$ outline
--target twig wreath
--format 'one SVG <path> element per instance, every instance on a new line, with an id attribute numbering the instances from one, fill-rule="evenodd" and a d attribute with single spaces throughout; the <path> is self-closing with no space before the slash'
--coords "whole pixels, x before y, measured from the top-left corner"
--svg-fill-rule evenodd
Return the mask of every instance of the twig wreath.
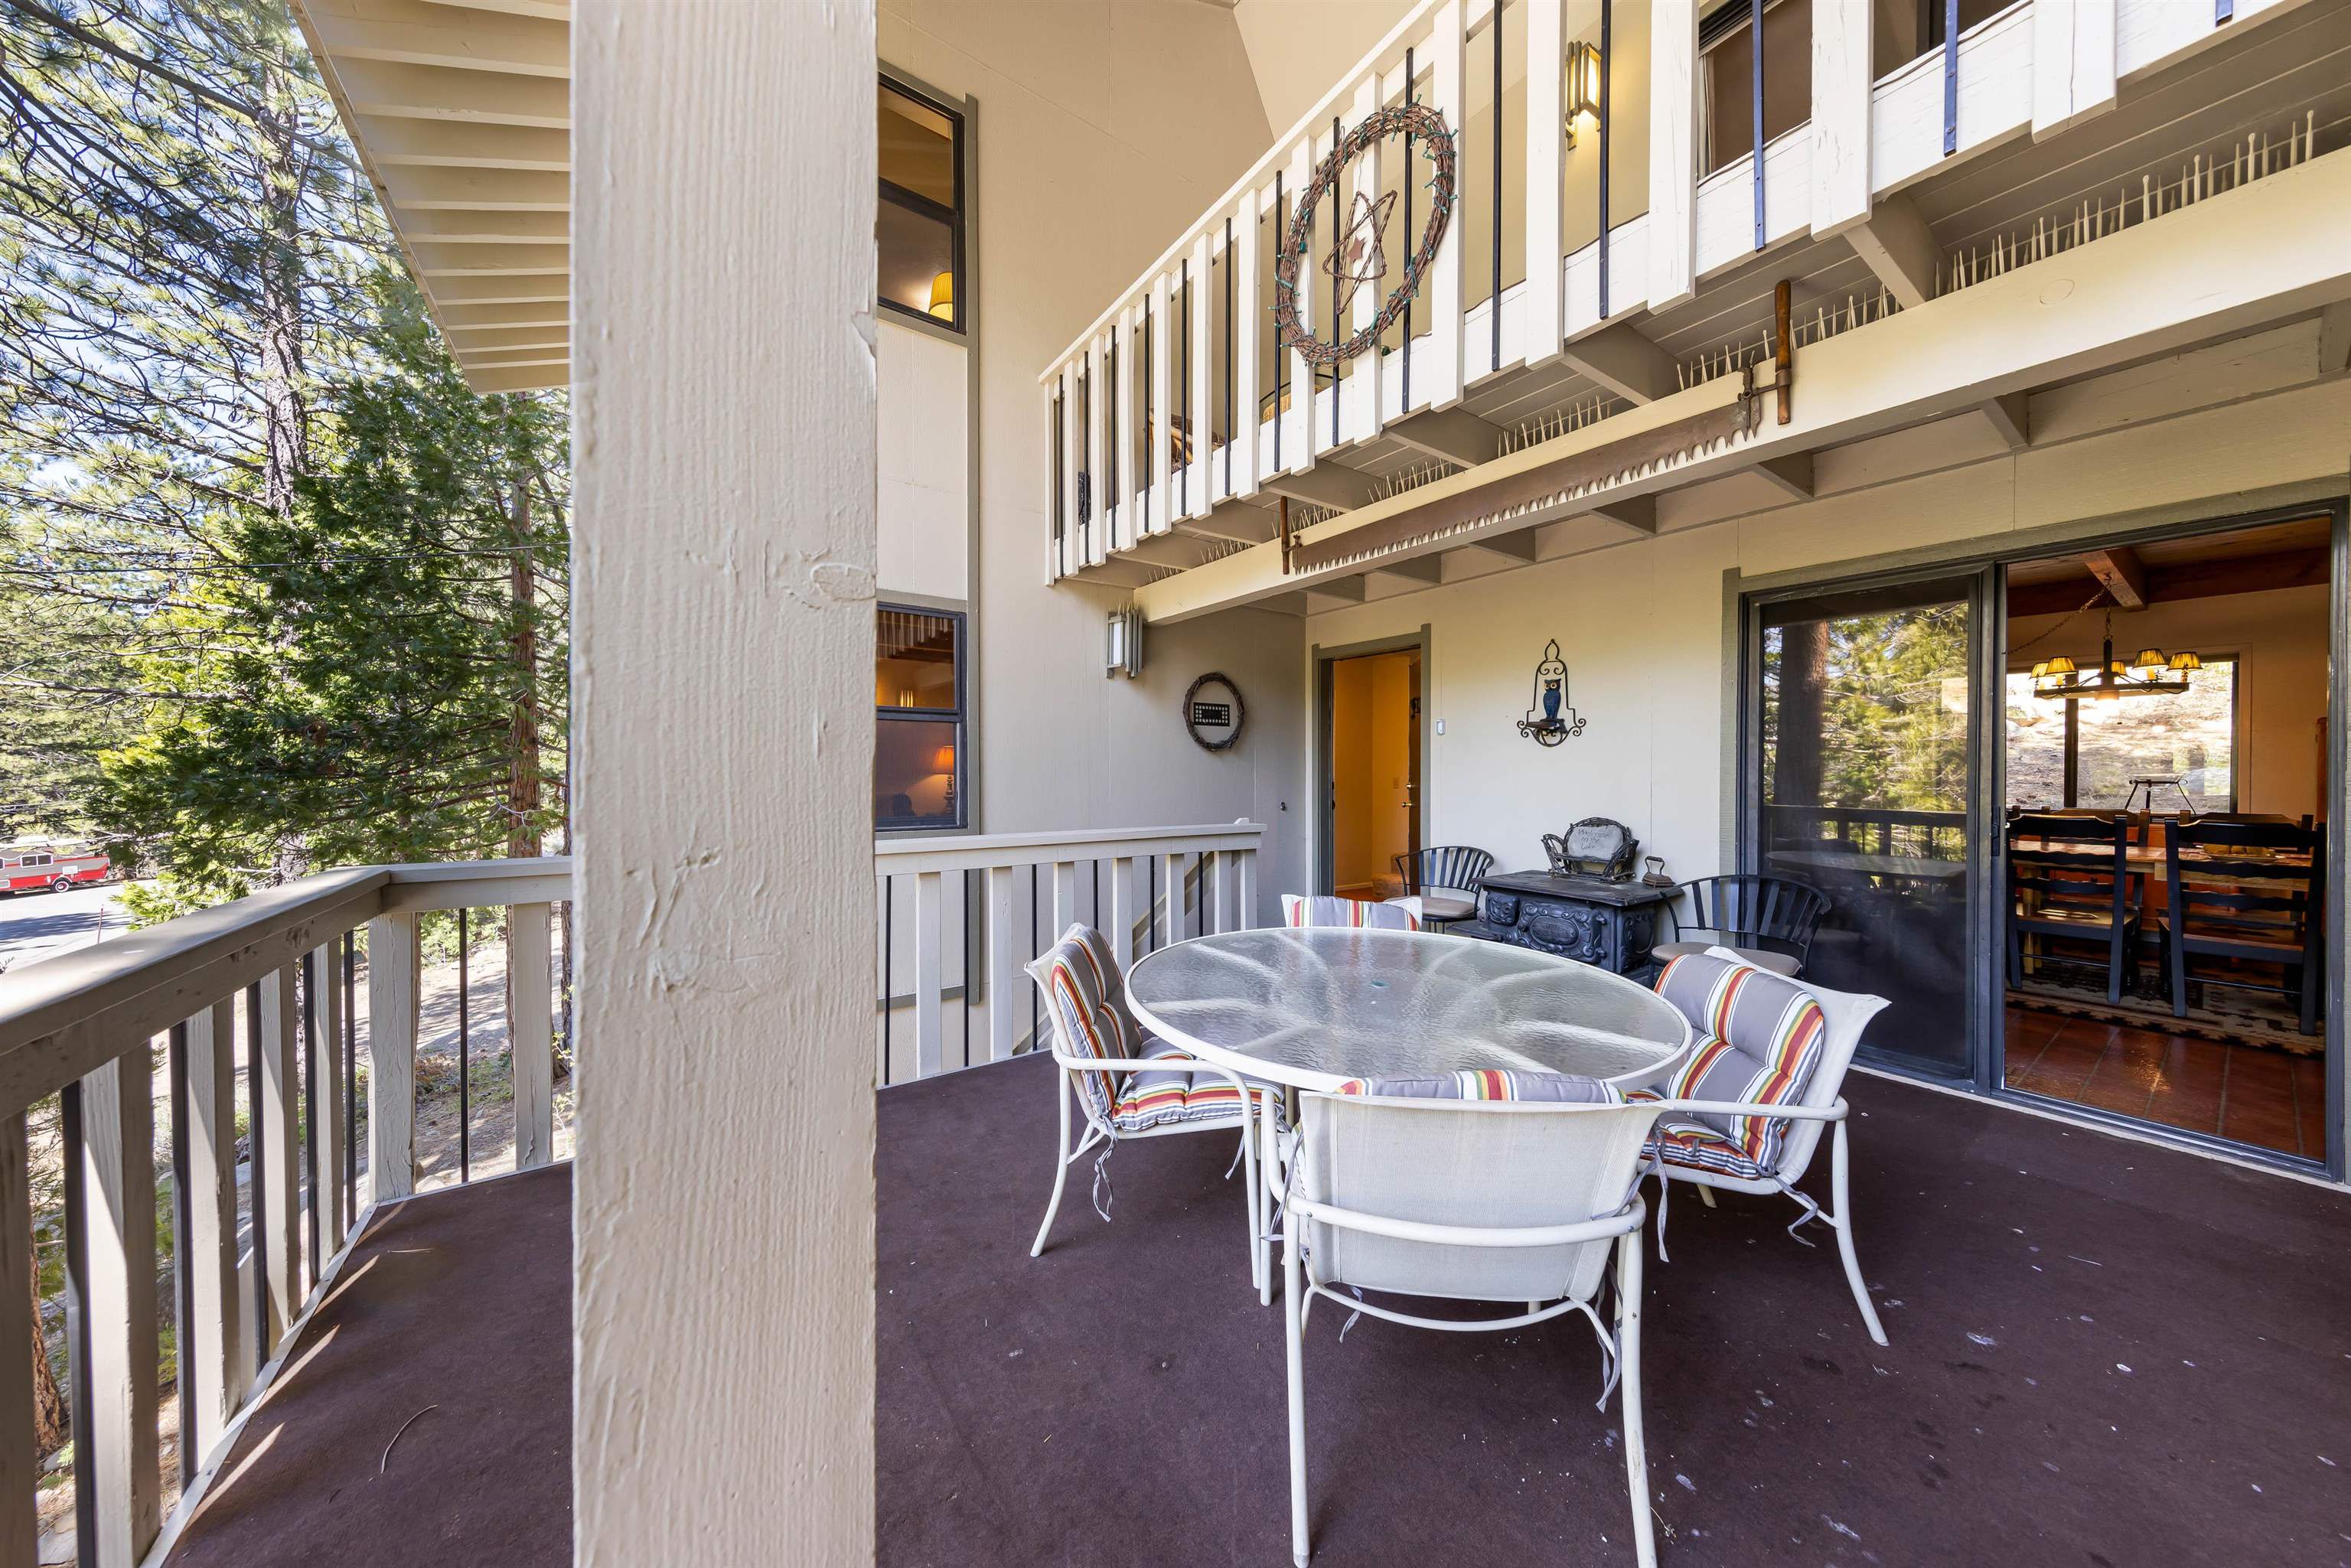
<path id="1" fill-rule="evenodd" d="M 1360 354 L 1403 312 L 1434 260 L 1447 226 L 1456 198 L 1457 161 L 1454 138 L 1437 110 L 1428 104 L 1410 104 L 1376 110 L 1347 135 L 1318 168 L 1314 179 L 1301 194 L 1277 264 L 1275 313 L 1280 341 L 1315 366 L 1332 366 Z M 1298 271 L 1310 248 L 1315 212 L 1348 164 L 1374 143 L 1395 134 L 1419 140 L 1434 167 L 1429 182 L 1430 211 L 1416 247 L 1405 262 L 1403 280 L 1387 297 L 1373 322 L 1343 342 L 1334 343 L 1317 338 L 1301 323 L 1297 302 Z M 1344 235 L 1333 235 L 1333 257 Z"/>

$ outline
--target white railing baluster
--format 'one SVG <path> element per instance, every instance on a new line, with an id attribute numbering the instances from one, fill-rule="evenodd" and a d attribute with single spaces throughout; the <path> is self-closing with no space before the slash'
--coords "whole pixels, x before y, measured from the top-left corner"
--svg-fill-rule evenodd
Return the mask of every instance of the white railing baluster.
<path id="1" fill-rule="evenodd" d="M 1104 929 L 1113 956 L 1123 971 L 1131 966 L 1135 957 L 1133 867 L 1132 862 L 1124 857 L 1115 857 L 1109 861 L 1110 897 L 1110 915 Z"/>
<path id="2" fill-rule="evenodd" d="M 1015 930 L 1013 866 L 1000 865 L 987 868 L 986 929 L 988 980 L 987 998 L 988 1026 L 988 1061 L 1009 1060 L 1015 1046 L 1013 999 L 1019 990 L 1019 967 L 1035 955 L 1022 953 L 1026 934 Z"/>
<path id="3" fill-rule="evenodd" d="M 548 904 L 517 904 L 508 911 L 508 979 L 514 1016 L 508 1021 L 514 1100 L 516 1170 L 532 1169 L 551 1163 L 553 1156 L 553 1063 L 551 910 Z"/>
<path id="4" fill-rule="evenodd" d="M 1105 556 L 1111 507 L 1114 498 L 1108 492 L 1105 455 L 1105 406 L 1108 395 L 1104 340 L 1098 336 L 1088 349 L 1085 376 L 1085 418 L 1084 441 L 1087 500 L 1081 560 L 1088 566 L 1099 563 Z"/>
<path id="5" fill-rule="evenodd" d="M 1114 348 L 1112 409 L 1116 434 L 1111 464 L 1115 478 L 1113 499 L 1118 509 L 1113 541 L 1114 548 L 1130 548 L 1140 539 L 1144 530 L 1135 503 L 1142 490 L 1133 454 L 1136 451 L 1135 423 L 1139 415 L 1136 390 L 1139 366 L 1134 336 L 1134 311 L 1123 306 L 1112 328 L 1112 340 Z"/>
<path id="6" fill-rule="evenodd" d="M 914 877 L 914 963 L 913 988 L 915 1019 L 915 1075 L 922 1078 L 936 1073 L 941 1068 L 943 1031 L 942 1007 L 942 873 L 924 872 Z"/>
<path id="7" fill-rule="evenodd" d="M 1083 435 L 1078 421 L 1077 375 L 1071 369 L 1061 377 L 1062 395 L 1061 402 L 1062 485 L 1059 570 L 1065 575 L 1083 564 L 1079 549 L 1080 476 L 1083 466 Z"/>
<path id="8" fill-rule="evenodd" d="M 102 1568 L 134 1568 L 160 1531 L 158 1318 L 151 1040 L 141 1039 L 131 1050 L 81 1080 L 85 1238 L 89 1295 L 84 1304 L 90 1343 L 90 1406 L 77 1413 L 77 1484 L 94 1488 L 97 1531 L 93 1560 Z"/>
<path id="9" fill-rule="evenodd" d="M 1191 455 L 1187 516 L 1207 517 L 1213 510 L 1211 454 L 1214 444 L 1214 421 L 1211 400 L 1212 341 L 1211 260 L 1209 237 L 1204 229 L 1195 242 L 1189 271 L 1191 293 L 1189 423 L 1187 432 Z"/>
<path id="10" fill-rule="evenodd" d="M 1148 514 L 1154 531 L 1165 531 L 1175 517 L 1171 486 L 1172 419 L 1170 397 L 1173 382 L 1172 290 L 1169 277 L 1163 271 L 1153 278 L 1149 298 L 1151 359 L 1149 393 L 1151 413 L 1148 434 L 1148 474 L 1152 497 Z"/>
<path id="11" fill-rule="evenodd" d="M 1383 426 L 1382 389 L 1384 357 L 1375 347 L 1350 361 L 1345 380 L 1347 407 L 1343 412 L 1343 427 L 1355 442 L 1376 440 Z M 1378 202 L 1382 193 L 1381 178 L 1385 152 L 1384 141 L 1374 141 L 1352 164 L 1353 187 L 1347 204 L 1352 213 L 1359 201 Z M 1351 334 L 1370 328 L 1387 297 L 1384 277 L 1356 288 L 1344 330 Z M 1367 76 L 1357 87 L 1352 118 L 1359 126 L 1379 110 L 1379 81 L 1376 73 Z M 1401 243 L 1407 249 L 1417 241 L 1408 238 Z"/>
<path id="12" fill-rule="evenodd" d="M 260 1198 L 252 1218 L 268 1274 L 266 1343 L 274 1348 L 300 1311 L 301 1205 L 299 1151 L 299 1021 L 294 967 L 287 966 L 263 977 L 260 986 L 258 1103 L 251 1108 L 252 1134 L 261 1177 Z"/>
<path id="13" fill-rule="evenodd" d="M 1226 260 L 1235 283 L 1236 318 L 1233 332 L 1234 429 L 1227 432 L 1228 440 L 1234 444 L 1230 461 L 1231 492 L 1236 497 L 1254 495 L 1259 487 L 1258 449 L 1259 401 L 1258 348 L 1262 321 L 1258 306 L 1260 276 L 1258 193 L 1253 189 L 1246 191 L 1233 216 L 1233 240 Z"/>
<path id="14" fill-rule="evenodd" d="M 1656 313 L 1695 298 L 1697 242 L 1698 0 L 1653 0 L 1650 16 L 1651 68 L 1649 154 L 1649 207 L 1645 226 L 1648 308 Z"/>
<path id="15" fill-rule="evenodd" d="M 1256 874 L 1258 851 L 1245 848 L 1235 852 L 1238 914 L 1237 929 L 1255 929 L 1258 925 Z"/>
<path id="16" fill-rule="evenodd" d="M 1165 915 L 1165 941 L 1172 943 L 1185 938 L 1184 919 L 1186 905 L 1184 869 L 1186 856 L 1183 851 L 1170 851 L 1163 856 L 1162 879 Z"/>
<path id="17" fill-rule="evenodd" d="M 0 1355 L 0 1563 L 30 1564 L 36 1562 L 38 1457 L 35 1437 L 32 1360 L 24 1349 L 36 1334 L 28 1152 L 26 1118 L 21 1112 L 0 1117 L 0 1344 L 16 1347 L 12 1354 Z"/>
<path id="18" fill-rule="evenodd" d="M 1079 917 L 1076 893 L 1076 863 L 1072 861 L 1056 861 L 1051 869 L 1052 920 L 1045 937 L 1049 945 L 1058 939 Z"/>
<path id="19" fill-rule="evenodd" d="M 1528 68 L 1524 131 L 1526 138 L 1524 214 L 1525 262 L 1520 348 L 1525 364 L 1545 364 L 1559 352 L 1564 336 L 1564 288 L 1562 204 L 1564 17 L 1562 0 L 1524 0 Z"/>
<path id="20" fill-rule="evenodd" d="M 197 1437 L 206 1450 L 218 1441 L 256 1374 L 238 1265 L 238 1193 L 235 1117 L 235 1007 L 225 999 L 187 1019 L 184 1058 L 190 1124 L 182 1132 L 188 1192 L 189 1232 L 181 1256 L 193 1275 L 194 1320 L 179 1349 L 179 1364 L 193 1375 L 183 1378 L 183 1398 L 191 1382 Z M 183 1438 L 190 1422 L 183 1416 Z"/>
<path id="21" fill-rule="evenodd" d="M 349 1131 L 343 1124 L 342 999 L 332 940 L 311 950 L 306 995 L 309 1010 L 308 1045 L 312 1141 L 315 1159 L 313 1202 L 319 1208 L 320 1241 L 327 1256 L 340 1249 L 351 1227 L 341 1176 L 344 1162 L 344 1142 Z"/>
<path id="22" fill-rule="evenodd" d="M 1227 929 L 1226 899 L 1229 865 L 1228 858 L 1223 852 L 1212 852 L 1201 854 L 1199 864 L 1201 929 L 1203 935 L 1218 933 Z"/>
<path id="23" fill-rule="evenodd" d="M 370 1202 L 374 1203 L 410 1196 L 414 1192 L 413 1116 L 415 1051 L 420 999 L 416 917 L 404 910 L 377 916 L 368 925 L 370 1041 L 369 1045 Z"/>
<path id="24" fill-rule="evenodd" d="M 1429 341 L 1425 361 L 1416 353 L 1416 392 L 1426 380 L 1427 407 L 1447 407 L 1460 399 L 1463 371 L 1463 220 L 1458 205 L 1447 227 L 1423 291 L 1429 322 Z M 1464 71 L 1465 22 L 1462 0 L 1450 0 L 1437 9 L 1429 50 L 1431 74 L 1430 102 L 1458 138 L 1464 131 L 1466 96 Z"/>
<path id="25" fill-rule="evenodd" d="M 1288 395 L 1291 408 L 1276 415 L 1283 423 L 1282 448 L 1290 472 L 1303 472 L 1312 468 L 1314 458 L 1313 423 L 1314 387 L 1313 370 L 1301 349 L 1289 350 Z M 1300 222 L 1300 204 L 1314 169 L 1311 136 L 1293 146 L 1286 187 L 1290 222 L 1293 226 Z M 1311 330 L 1315 266 L 1311 255 L 1298 262 L 1292 294 L 1299 320 Z M 1289 241 L 1287 230 L 1276 241 L 1277 264 Z"/>

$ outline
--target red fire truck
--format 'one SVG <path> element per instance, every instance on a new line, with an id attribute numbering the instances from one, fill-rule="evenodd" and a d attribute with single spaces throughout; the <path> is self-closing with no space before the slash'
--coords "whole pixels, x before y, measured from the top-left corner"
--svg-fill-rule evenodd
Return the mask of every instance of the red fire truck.
<path id="1" fill-rule="evenodd" d="M 111 867 L 105 852 L 87 844 L 37 840 L 0 845 L 0 892 L 11 894 L 48 891 L 64 892 L 74 886 L 104 882 Z"/>

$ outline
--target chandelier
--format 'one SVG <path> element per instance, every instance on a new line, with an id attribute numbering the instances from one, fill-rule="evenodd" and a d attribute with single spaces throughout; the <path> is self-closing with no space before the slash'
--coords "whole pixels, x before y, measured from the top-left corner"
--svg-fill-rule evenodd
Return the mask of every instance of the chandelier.
<path id="1" fill-rule="evenodd" d="M 2142 648 L 2128 663 L 2116 657 L 2109 612 L 2101 654 L 2094 667 L 2085 670 L 2071 658 L 2062 654 L 2034 664 L 2031 673 L 2034 696 L 2046 700 L 2074 702 L 2085 697 L 2111 701 L 2128 695 L 2177 695 L 2189 691 L 2192 673 L 2203 667 L 2197 653 L 2187 651 L 2168 655 L 2160 647 Z"/>

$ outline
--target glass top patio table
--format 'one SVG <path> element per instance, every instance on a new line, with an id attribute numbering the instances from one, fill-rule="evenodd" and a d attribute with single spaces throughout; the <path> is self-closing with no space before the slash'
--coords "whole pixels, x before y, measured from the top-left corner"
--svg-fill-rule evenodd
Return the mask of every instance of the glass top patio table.
<path id="1" fill-rule="evenodd" d="M 1619 975 L 1547 953 L 1472 938 L 1377 929 L 1275 928 L 1221 933 L 1174 944 L 1139 960 L 1126 978 L 1129 1004 L 1145 1029 L 1207 1061 L 1249 1076 L 1306 1090 L 1329 1090 L 1349 1078 L 1433 1076 L 1458 1070 L 1496 1069 L 1584 1074 L 1626 1089 L 1654 1085 L 1678 1065 L 1693 1039 L 1682 1014 L 1647 988 Z"/>

